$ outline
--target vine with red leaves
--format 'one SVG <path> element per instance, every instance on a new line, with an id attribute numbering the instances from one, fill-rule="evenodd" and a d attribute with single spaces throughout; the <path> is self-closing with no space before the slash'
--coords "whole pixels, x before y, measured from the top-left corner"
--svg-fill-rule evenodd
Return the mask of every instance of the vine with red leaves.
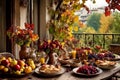
<path id="1" fill-rule="evenodd" d="M 115 10 L 116 9 L 120 11 L 120 0 L 107 0 L 105 1 L 109 4 L 107 5 L 109 6 L 105 7 L 105 15 L 108 16 L 111 14 L 111 10 Z"/>

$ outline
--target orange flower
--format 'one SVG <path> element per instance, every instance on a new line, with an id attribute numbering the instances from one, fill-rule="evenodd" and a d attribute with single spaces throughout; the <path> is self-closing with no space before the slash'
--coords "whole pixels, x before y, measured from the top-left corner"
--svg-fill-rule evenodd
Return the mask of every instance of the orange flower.
<path id="1" fill-rule="evenodd" d="M 39 39 L 39 38 L 37 34 L 32 34 L 31 37 L 32 41 L 35 41 Z"/>

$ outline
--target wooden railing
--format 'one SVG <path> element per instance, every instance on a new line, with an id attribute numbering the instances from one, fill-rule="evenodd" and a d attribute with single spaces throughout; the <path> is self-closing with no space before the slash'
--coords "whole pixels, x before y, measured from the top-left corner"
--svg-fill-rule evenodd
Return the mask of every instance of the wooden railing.
<path id="1" fill-rule="evenodd" d="M 74 37 L 80 40 L 80 42 L 81 40 L 85 47 L 86 46 L 90 46 L 94 47 L 96 45 L 100 45 L 104 48 L 109 48 L 107 47 L 111 44 L 119 44 L 120 42 L 120 34 L 119 33 L 107 34 L 99 34 L 85 33 L 73 33 Z"/>

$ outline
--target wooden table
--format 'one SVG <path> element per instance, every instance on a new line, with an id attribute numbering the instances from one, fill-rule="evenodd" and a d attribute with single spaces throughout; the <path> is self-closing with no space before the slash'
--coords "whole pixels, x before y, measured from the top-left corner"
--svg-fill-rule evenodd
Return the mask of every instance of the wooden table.
<path id="1" fill-rule="evenodd" d="M 117 64 L 116 67 L 110 70 L 104 70 L 102 74 L 89 78 L 81 76 L 79 76 L 75 75 L 72 71 L 66 72 L 63 74 L 62 75 L 50 78 L 40 77 L 42 76 L 37 76 L 36 74 L 32 74 L 28 76 L 21 78 L 6 78 L 6 77 L 3 79 L 2 77 L 0 80 L 4 80 L 4 79 L 7 80 L 105 80 L 105 79 L 110 77 L 116 73 L 116 72 L 120 71 L 120 64 Z"/>

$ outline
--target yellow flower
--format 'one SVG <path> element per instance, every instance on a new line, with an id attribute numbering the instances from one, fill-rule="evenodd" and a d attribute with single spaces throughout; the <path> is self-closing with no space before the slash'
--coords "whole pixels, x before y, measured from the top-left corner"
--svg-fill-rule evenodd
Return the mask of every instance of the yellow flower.
<path id="1" fill-rule="evenodd" d="M 78 22 L 79 21 L 79 17 L 77 16 L 75 16 L 74 19 L 75 23 L 77 21 Z"/>
<path id="2" fill-rule="evenodd" d="M 78 31 L 78 26 L 75 26 L 74 29 L 74 31 Z"/>

